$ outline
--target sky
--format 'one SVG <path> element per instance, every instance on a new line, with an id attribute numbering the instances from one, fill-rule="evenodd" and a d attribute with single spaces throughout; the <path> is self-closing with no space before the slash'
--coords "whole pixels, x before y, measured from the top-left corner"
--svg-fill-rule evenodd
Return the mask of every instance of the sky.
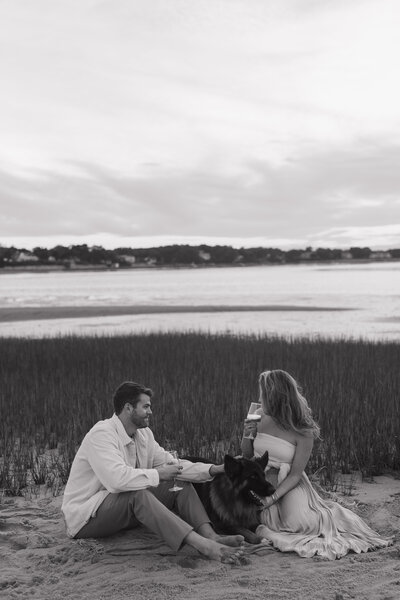
<path id="1" fill-rule="evenodd" d="M 109 248 L 157 246 L 175 243 L 291 248 L 367 246 L 380 249 L 400 248 L 400 2 L 393 0 L 0 0 L 0 245 L 30 248 L 85 243 Z"/>

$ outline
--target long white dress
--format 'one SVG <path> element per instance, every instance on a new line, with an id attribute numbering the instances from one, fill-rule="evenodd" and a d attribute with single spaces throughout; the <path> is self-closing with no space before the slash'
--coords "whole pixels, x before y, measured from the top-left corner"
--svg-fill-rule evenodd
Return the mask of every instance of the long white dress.
<path id="1" fill-rule="evenodd" d="M 351 551 L 358 553 L 391 545 L 393 540 L 383 538 L 369 527 L 363 520 L 350 510 L 333 501 L 322 499 L 313 488 L 306 474 L 304 472 L 299 483 L 272 506 L 261 513 L 262 524 L 257 528 L 256 533 L 271 542 L 275 548 L 285 552 L 294 551 L 302 557 L 320 556 L 330 560 L 340 558 Z M 254 443 L 254 454 L 260 457 L 267 449 L 270 455 L 267 470 L 272 467 L 278 470 L 278 484 L 289 474 L 295 451 L 295 445 L 283 439 L 264 433 L 258 433 Z"/>

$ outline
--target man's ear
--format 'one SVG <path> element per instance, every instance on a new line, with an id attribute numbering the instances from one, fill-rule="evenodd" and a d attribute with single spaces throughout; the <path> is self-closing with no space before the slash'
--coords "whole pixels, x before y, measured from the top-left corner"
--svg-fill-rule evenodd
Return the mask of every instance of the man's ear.
<path id="1" fill-rule="evenodd" d="M 241 469 L 241 465 L 240 462 L 233 457 L 229 455 L 225 455 L 224 460 L 225 471 L 228 476 L 230 477 L 239 474 Z"/>

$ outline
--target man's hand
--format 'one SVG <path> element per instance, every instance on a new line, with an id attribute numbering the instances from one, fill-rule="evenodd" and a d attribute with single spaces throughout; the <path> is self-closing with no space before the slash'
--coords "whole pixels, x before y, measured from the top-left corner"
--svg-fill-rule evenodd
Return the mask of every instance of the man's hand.
<path id="1" fill-rule="evenodd" d="M 177 463 L 171 464 L 165 464 L 155 467 L 158 472 L 160 480 L 163 481 L 168 480 L 172 480 L 176 477 L 181 473 L 183 467 Z"/>
<path id="2" fill-rule="evenodd" d="M 220 464 L 222 465 L 212 465 L 209 470 L 210 475 L 213 476 L 217 475 L 218 474 L 223 473 L 225 469 L 224 464 Z"/>

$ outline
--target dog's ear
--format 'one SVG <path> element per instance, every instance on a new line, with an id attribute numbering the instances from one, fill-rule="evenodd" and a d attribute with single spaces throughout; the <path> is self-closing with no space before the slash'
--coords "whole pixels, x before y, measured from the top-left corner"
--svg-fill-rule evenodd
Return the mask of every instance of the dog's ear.
<path id="1" fill-rule="evenodd" d="M 261 457 L 257 459 L 258 464 L 259 463 L 263 470 L 267 467 L 269 458 L 269 454 L 268 451 L 265 451 L 265 452 Z"/>
<path id="2" fill-rule="evenodd" d="M 229 455 L 225 455 L 224 459 L 225 473 L 230 477 L 231 477 L 238 474 L 241 470 L 241 466 L 239 462 L 233 457 Z"/>

